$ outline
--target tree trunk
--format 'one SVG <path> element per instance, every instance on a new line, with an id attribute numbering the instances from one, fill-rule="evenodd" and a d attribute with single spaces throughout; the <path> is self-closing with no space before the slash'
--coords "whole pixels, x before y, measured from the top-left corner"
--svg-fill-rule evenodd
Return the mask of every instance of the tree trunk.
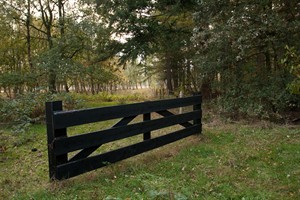
<path id="1" fill-rule="evenodd" d="M 41 0 L 39 0 L 39 2 L 41 14 L 43 25 L 45 26 L 46 30 L 46 35 L 48 44 L 48 48 L 51 49 L 53 48 L 52 33 L 51 33 L 53 25 L 53 13 L 52 8 L 50 4 L 50 1 L 47 1 L 46 8 L 44 8 L 44 6 Z M 56 93 L 56 72 L 55 68 L 58 66 L 51 66 L 53 67 L 49 67 L 48 81 L 48 87 L 50 92 L 52 93 Z"/>
<path id="2" fill-rule="evenodd" d="M 67 92 L 68 94 L 69 90 L 69 88 L 66 78 L 64 81 L 64 86 L 65 92 Z"/>
<path id="3" fill-rule="evenodd" d="M 30 31 L 31 17 L 31 5 L 30 0 L 27 0 L 27 9 L 26 24 L 26 28 L 27 36 L 26 34 L 27 46 L 27 55 L 29 67 L 31 72 L 33 73 L 34 69 L 33 68 L 32 58 L 31 51 L 31 35 Z"/>
<path id="4" fill-rule="evenodd" d="M 174 93 L 173 89 L 172 78 L 172 71 L 171 67 L 167 62 L 166 75 L 166 84 L 169 95 L 173 94 Z"/>

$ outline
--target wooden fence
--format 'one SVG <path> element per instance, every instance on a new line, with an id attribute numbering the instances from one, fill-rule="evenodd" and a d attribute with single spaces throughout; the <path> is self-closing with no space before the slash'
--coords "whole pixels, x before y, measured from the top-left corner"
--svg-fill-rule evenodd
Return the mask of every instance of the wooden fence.
<path id="1" fill-rule="evenodd" d="M 48 145 L 49 173 L 51 180 L 56 180 L 66 179 L 104 166 L 136 155 L 170 143 L 194 134 L 200 134 L 202 129 L 201 122 L 201 95 L 196 95 L 190 97 L 153 101 L 116 106 L 79 110 L 63 111 L 61 101 L 47 102 L 46 107 L 47 139 Z M 113 119 L 120 119 L 120 121 L 108 129 L 72 136 L 67 136 L 67 128 L 69 127 L 108 120 Z M 90 155 L 103 144 L 134 136 L 139 134 L 143 134 L 143 141 L 114 150 L 96 155 Z M 151 138 L 151 131 L 180 124 L 184 128 L 179 130 L 153 138 Z M 191 111 L 180 114 L 175 114 L 168 110 L 173 108 L 192 106 Z M 128 124 L 139 115 L 143 115 L 143 121 L 136 123 Z M 151 113 L 158 113 L 162 118 L 151 119 Z M 77 153 L 70 157 L 70 152 Z"/>

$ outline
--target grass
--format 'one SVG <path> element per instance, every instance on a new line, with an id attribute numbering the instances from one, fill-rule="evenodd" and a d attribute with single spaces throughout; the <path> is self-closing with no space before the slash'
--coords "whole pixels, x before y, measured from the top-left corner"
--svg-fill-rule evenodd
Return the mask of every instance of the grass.
<path id="1" fill-rule="evenodd" d="M 257 122 L 251 125 L 242 122 L 236 123 L 217 123 L 212 119 L 206 119 L 202 135 L 195 135 L 160 148 L 111 165 L 76 177 L 65 181 L 49 182 L 48 171 L 45 125 L 33 125 L 28 132 L 19 134 L 11 134 L 9 128 L 0 129 L 0 199 L 125 199 L 251 199 L 300 199 L 300 134 L 299 127 L 293 127 L 285 125 L 277 125 L 265 122 Z M 82 127 L 78 130 L 70 130 L 74 133 L 83 130 L 99 128 L 109 126 L 114 122 L 110 121 L 104 124 L 88 125 Z"/>

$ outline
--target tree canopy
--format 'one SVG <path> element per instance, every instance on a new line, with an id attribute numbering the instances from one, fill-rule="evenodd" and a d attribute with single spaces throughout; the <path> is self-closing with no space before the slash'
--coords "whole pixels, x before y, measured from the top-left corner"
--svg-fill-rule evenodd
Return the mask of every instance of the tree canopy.
<path id="1" fill-rule="evenodd" d="M 267 113 L 274 113 L 299 108 L 299 73 L 300 3 L 296 0 L 285 1 L 281 0 L 229 0 L 219 1 L 204 0 L 200 1 L 194 0 L 90 0 L 14 0 L 0 2 L 0 90 L 10 97 L 30 91 L 49 91 L 53 93 L 63 91 L 89 92 L 94 93 L 115 88 L 129 88 L 136 87 L 144 81 L 156 82 L 165 87 L 170 94 L 176 94 L 183 89 L 186 93 L 201 91 L 205 98 L 215 99 L 223 112 L 244 113 L 263 116 Z"/>

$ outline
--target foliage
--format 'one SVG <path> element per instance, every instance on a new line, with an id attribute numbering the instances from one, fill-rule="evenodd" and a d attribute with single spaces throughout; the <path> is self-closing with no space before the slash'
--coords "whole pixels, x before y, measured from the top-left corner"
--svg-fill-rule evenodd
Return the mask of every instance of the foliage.
<path id="1" fill-rule="evenodd" d="M 166 86 L 171 94 L 182 85 L 190 90 L 197 87 L 189 87 L 190 72 L 192 67 L 190 60 L 192 51 L 190 50 L 193 45 L 190 41 L 193 27 L 192 13 L 196 1 L 151 1 L 141 0 L 103 1 L 97 1 L 99 14 L 109 23 L 112 28 L 113 33 L 117 36 L 123 36 L 125 41 L 121 53 L 121 60 L 124 62 L 130 60 L 137 60 L 141 59 L 145 61 L 150 56 L 154 56 L 159 61 L 159 65 L 155 66 L 155 71 L 160 74 L 161 82 L 166 81 Z"/>
<path id="2" fill-rule="evenodd" d="M 298 1 L 266 0 L 213 1 L 207 0 L 198 1 L 164 0 L 153 1 L 141 0 L 94 1 L 86 0 L 75 0 L 74 12 L 67 8 L 73 6 L 71 1 L 39 0 L 18 1 L 14 0 L 0 2 L 0 92 L 11 98 L 29 92 L 37 92 L 41 87 L 53 93 L 65 91 L 69 92 L 98 94 L 103 91 L 108 92 L 121 89 L 138 88 L 139 84 L 146 83 L 161 90 L 167 89 L 170 94 L 176 94 L 183 90 L 187 94 L 193 92 L 201 91 L 205 99 L 217 98 L 222 113 L 232 112 L 232 115 L 256 116 L 266 118 L 277 116 L 283 111 L 297 111 L 299 103 L 299 55 L 299 5 Z"/>
<path id="3" fill-rule="evenodd" d="M 293 44 L 299 37 L 299 17 L 296 13 L 299 5 L 296 1 L 289 1 L 289 3 L 282 3 L 282 1 L 209 1 L 204 0 L 199 2 L 195 18 L 196 27 L 194 30 L 193 42 L 197 45 L 193 63 L 200 70 L 202 82 L 202 91 L 204 96 L 211 99 L 215 96 L 219 96 L 220 107 L 224 110 L 231 112 L 232 117 L 240 114 L 268 118 L 283 111 L 299 109 L 300 96 L 292 95 L 285 89 L 293 80 L 295 76 L 290 73 L 288 68 L 281 64 L 280 60 L 284 58 L 285 46 L 288 44 Z M 288 62 L 294 62 L 290 58 Z M 297 50 L 299 46 L 296 45 Z"/>
<path id="4" fill-rule="evenodd" d="M 108 67 L 105 63 L 110 59 L 115 57 L 119 50 L 118 42 L 111 38 L 111 32 L 107 25 L 101 22 L 100 16 L 96 15 L 95 6 L 91 4 L 89 5 L 80 0 L 75 1 L 76 4 L 74 12 L 66 8 L 72 6 L 70 1 L 40 0 L 16 1 L 15 0 L 8 2 L 0 2 L 0 9 L 1 18 L 0 27 L 0 53 L 1 57 L 0 72 L 1 79 L 0 84 L 1 91 L 4 90 L 10 98 L 18 94 L 35 91 L 38 88 L 43 87 L 54 93 L 63 90 L 68 92 L 70 88 L 74 88 L 78 92 L 84 92 L 94 84 L 94 77 L 89 77 L 91 69 L 87 70 L 86 68 L 92 68 L 96 72 L 94 76 L 101 74 L 97 79 L 96 84 L 106 85 L 113 84 L 106 79 L 116 79 L 114 68 Z"/>
<path id="5" fill-rule="evenodd" d="M 287 45 L 286 49 L 287 51 L 285 57 L 282 61 L 283 64 L 289 69 L 290 73 L 294 75 L 295 76 L 291 83 L 288 86 L 289 91 L 293 94 L 297 94 L 300 95 L 300 54 L 298 53 L 297 52 L 295 48 L 289 48 Z"/>
<path id="6" fill-rule="evenodd" d="M 13 125 L 14 132 L 22 132 L 26 131 L 31 124 L 38 123 L 45 120 L 45 102 L 53 101 L 58 100 L 63 101 L 64 110 L 71 110 L 80 108 L 87 105 L 86 101 L 90 105 L 97 107 L 105 105 L 114 105 L 116 101 L 119 104 L 124 104 L 130 102 L 136 102 L 144 100 L 143 94 L 134 93 L 130 94 L 112 94 L 108 92 L 102 92 L 96 95 L 85 95 L 73 93 L 62 93 L 54 94 L 46 92 L 29 92 L 12 99 L 4 99 L 0 98 L 0 119 L 4 124 Z"/>
<path id="7" fill-rule="evenodd" d="M 89 95 L 77 94 L 73 96 L 77 99 L 81 99 L 85 102 L 82 104 L 86 105 L 86 107 L 90 106 L 97 107 L 102 106 L 107 103 L 109 104 L 107 105 L 112 105 L 116 104 L 116 101 L 119 104 L 123 104 L 133 102 L 139 102 L 144 100 L 145 98 L 142 94 L 136 93 L 129 94 L 128 92 L 125 94 L 112 94 L 108 92 L 101 92 L 101 93 L 94 95 Z"/>
<path id="8" fill-rule="evenodd" d="M 29 125 L 33 123 L 40 122 L 41 120 L 45 121 L 45 102 L 57 100 L 62 100 L 64 103 L 65 109 L 72 109 L 80 107 L 80 100 L 76 99 L 70 94 L 64 93 L 60 94 L 42 93 L 44 92 L 36 93 L 31 92 L 21 95 L 14 99 L 0 99 L 0 120 L 5 123 L 14 125 L 15 132 L 24 132 Z"/>

